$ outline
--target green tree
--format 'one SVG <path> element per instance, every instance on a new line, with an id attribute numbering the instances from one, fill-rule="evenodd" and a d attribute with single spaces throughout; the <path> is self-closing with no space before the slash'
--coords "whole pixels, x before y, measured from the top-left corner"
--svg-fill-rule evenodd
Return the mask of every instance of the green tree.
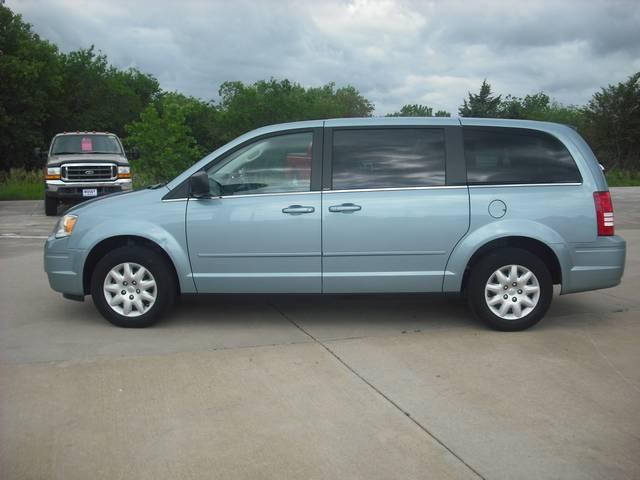
<path id="1" fill-rule="evenodd" d="M 57 48 L 31 31 L 30 25 L 22 20 L 22 16 L 14 14 L 6 7 L 0 5 L 0 167 L 5 170 L 14 167 L 26 166 L 31 167 L 40 166 L 32 161 L 32 151 L 35 146 L 42 145 L 46 139 L 44 130 L 53 110 L 53 100 L 61 94 L 61 67 Z"/>
<path id="2" fill-rule="evenodd" d="M 496 96 L 492 95 L 490 84 L 485 79 L 481 86 L 478 94 L 468 93 L 468 99 L 464 100 L 463 104 L 459 109 L 459 113 L 461 116 L 482 118 L 494 118 L 499 116 L 499 109 L 501 102 L 501 95 Z"/>
<path id="3" fill-rule="evenodd" d="M 392 117 L 450 117 L 450 113 L 442 110 L 437 110 L 434 115 L 433 108 L 426 105 L 418 104 L 408 104 L 401 107 L 400 111 L 391 113 L 385 116 Z"/>
<path id="4" fill-rule="evenodd" d="M 433 116 L 433 109 L 427 105 L 415 104 L 408 104 L 401 107 L 400 111 L 391 113 L 385 116 L 392 117 L 429 117 Z"/>
<path id="5" fill-rule="evenodd" d="M 224 134 L 220 121 L 220 113 L 213 102 L 206 102 L 190 97 L 191 102 L 191 106 L 188 110 L 186 122 L 192 133 L 198 145 L 202 147 L 205 152 L 210 152 L 223 145 L 222 138 Z"/>
<path id="6" fill-rule="evenodd" d="M 154 105 L 157 110 L 159 115 L 163 115 L 165 106 L 174 104 L 179 105 L 185 114 L 185 123 L 196 142 L 204 151 L 209 152 L 222 145 L 220 139 L 222 135 L 218 110 L 212 102 L 205 102 L 194 97 L 184 95 L 178 92 L 161 92 L 154 101 Z"/>
<path id="7" fill-rule="evenodd" d="M 359 93 L 357 89 L 350 85 L 338 88 L 334 91 L 335 84 L 332 82 L 322 89 L 325 98 L 332 101 L 329 102 L 333 107 L 333 111 L 327 113 L 327 117 L 331 116 L 338 117 L 366 117 L 371 116 L 375 108 L 373 104 Z"/>
<path id="8" fill-rule="evenodd" d="M 637 72 L 626 80 L 615 85 L 610 85 L 595 93 L 585 109 L 584 116 L 584 134 L 601 162 L 609 168 L 616 168 L 624 170 L 640 170 L 640 72 Z"/>
<path id="9" fill-rule="evenodd" d="M 92 45 L 90 48 L 71 52 L 61 57 L 63 65 L 62 95 L 58 98 L 57 113 L 52 120 L 51 130 L 100 130 L 113 132 L 119 135 L 124 135 L 124 125 L 136 119 L 140 113 L 159 92 L 160 88 L 156 79 L 135 69 L 123 71 L 109 65 L 107 58 L 104 54 L 97 53 Z"/>
<path id="10" fill-rule="evenodd" d="M 567 124 L 577 128 L 581 128 L 583 124 L 583 109 L 572 105 L 564 105 L 552 99 L 542 91 L 538 93 L 519 97 L 507 95 L 498 108 L 498 115 L 500 118 L 523 119 L 545 121 Z"/>
<path id="11" fill-rule="evenodd" d="M 0 6 L 0 167 L 5 170 L 14 167 L 41 168 L 41 162 L 32 160 L 32 148 L 46 146 L 54 134 L 63 131 L 86 130 L 104 130 L 124 135 L 124 125 L 138 118 L 140 113 L 159 93 L 160 88 L 156 79 L 135 69 L 121 70 L 109 65 L 106 56 L 97 53 L 93 47 L 64 54 L 60 53 L 56 47 L 32 32 L 31 26 L 6 7 Z"/>
<path id="12" fill-rule="evenodd" d="M 521 119 L 542 119 L 550 106 L 550 100 L 549 96 L 541 92 L 535 94 L 519 97 L 508 95 L 498 104 L 497 115 L 502 118 Z"/>
<path id="13" fill-rule="evenodd" d="M 340 117 L 350 117 L 371 116 L 374 106 L 352 86 L 336 88 L 334 82 L 320 87 L 307 88 L 286 79 L 280 81 L 272 79 L 268 81 L 259 81 L 249 85 L 238 81 L 222 83 L 219 92 L 220 100 L 217 106 L 222 135 L 221 141 L 226 142 L 250 130 L 266 125 L 283 122 Z"/>
<path id="14" fill-rule="evenodd" d="M 564 105 L 556 101 L 552 100 L 549 106 L 540 117 L 531 118 L 533 119 L 565 124 L 576 128 L 581 132 L 583 131 L 584 121 L 584 108 L 573 105 Z"/>
<path id="15" fill-rule="evenodd" d="M 187 118 L 195 105 L 186 97 L 178 95 L 165 95 L 146 107 L 140 115 L 140 119 L 127 125 L 126 130 L 128 134 L 126 143 L 131 146 L 136 145 L 140 151 L 140 157 L 133 165 L 137 182 L 147 184 L 170 180 L 202 157 L 203 151 L 194 138 L 191 130 L 187 124 Z"/>

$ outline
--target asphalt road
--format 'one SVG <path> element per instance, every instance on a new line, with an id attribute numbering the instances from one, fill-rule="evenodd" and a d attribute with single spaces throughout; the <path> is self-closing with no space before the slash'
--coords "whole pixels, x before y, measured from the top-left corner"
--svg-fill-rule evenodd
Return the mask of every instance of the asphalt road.
<path id="1" fill-rule="evenodd" d="M 628 240 L 627 270 L 622 284 L 614 289 L 557 297 L 546 319 L 529 332 L 499 333 L 487 330 L 457 300 L 428 296 L 257 296 L 184 298 L 168 320 L 147 330 L 119 330 L 103 320 L 89 302 L 69 302 L 49 289 L 42 267 L 42 238 L 51 231 L 55 219 L 43 217 L 41 202 L 0 202 L 0 479 L 20 479 L 331 478 L 389 479 L 640 478 L 640 266 L 640 188 L 614 189 L 618 232 Z"/>

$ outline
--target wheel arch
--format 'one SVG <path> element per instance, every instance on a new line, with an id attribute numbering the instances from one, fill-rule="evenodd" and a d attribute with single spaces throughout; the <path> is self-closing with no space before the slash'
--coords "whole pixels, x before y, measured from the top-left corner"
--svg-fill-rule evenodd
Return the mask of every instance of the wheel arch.
<path id="1" fill-rule="evenodd" d="M 180 280 L 174 262 L 166 250 L 162 248 L 159 244 L 147 238 L 135 235 L 117 235 L 102 240 L 93 246 L 89 252 L 84 262 L 83 271 L 83 289 L 85 294 L 90 294 L 91 284 L 91 277 L 97 263 L 104 255 L 113 249 L 128 246 L 140 246 L 148 248 L 157 252 L 164 258 L 171 270 L 171 272 L 174 277 L 178 295 L 181 294 Z"/>
<path id="2" fill-rule="evenodd" d="M 512 235 L 497 238 L 489 241 L 475 250 L 466 263 L 463 273 L 461 282 L 460 291 L 464 291 L 466 288 L 470 272 L 480 259 L 494 251 L 506 248 L 520 248 L 529 252 L 541 259 L 548 268 L 552 278 L 553 284 L 562 284 L 562 269 L 560 261 L 555 251 L 546 243 L 530 237 L 518 235 Z"/>

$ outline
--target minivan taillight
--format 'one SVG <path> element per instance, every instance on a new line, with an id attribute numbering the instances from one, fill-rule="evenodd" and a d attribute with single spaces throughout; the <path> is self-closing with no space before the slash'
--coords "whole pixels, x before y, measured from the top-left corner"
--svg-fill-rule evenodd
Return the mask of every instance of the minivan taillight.
<path id="1" fill-rule="evenodd" d="M 597 221 L 598 236 L 610 236 L 614 235 L 615 226 L 614 225 L 614 212 L 610 192 L 606 191 L 607 192 L 593 192 Z"/>

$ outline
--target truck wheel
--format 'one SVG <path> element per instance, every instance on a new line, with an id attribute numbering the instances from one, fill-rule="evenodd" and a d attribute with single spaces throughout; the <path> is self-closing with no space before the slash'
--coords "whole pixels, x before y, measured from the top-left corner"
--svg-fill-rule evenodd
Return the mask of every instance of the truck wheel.
<path id="1" fill-rule="evenodd" d="M 528 251 L 516 248 L 506 248 L 491 253 L 481 259 L 472 269 L 468 285 L 468 299 L 470 307 L 477 317 L 496 330 L 505 331 L 519 331 L 529 328 L 541 320 L 550 306 L 553 294 L 553 283 L 549 270 L 543 261 Z"/>
<path id="2" fill-rule="evenodd" d="M 127 328 L 143 328 L 156 323 L 162 315 L 168 312 L 174 304 L 177 289 L 173 272 L 163 256 L 151 249 L 137 246 L 118 248 L 106 254 L 95 266 L 91 279 L 91 294 L 95 305 L 102 315 L 114 325 Z"/>
<path id="3" fill-rule="evenodd" d="M 57 215 L 58 203 L 57 199 L 52 197 L 46 196 L 45 197 L 45 212 L 46 216 L 55 216 Z"/>

